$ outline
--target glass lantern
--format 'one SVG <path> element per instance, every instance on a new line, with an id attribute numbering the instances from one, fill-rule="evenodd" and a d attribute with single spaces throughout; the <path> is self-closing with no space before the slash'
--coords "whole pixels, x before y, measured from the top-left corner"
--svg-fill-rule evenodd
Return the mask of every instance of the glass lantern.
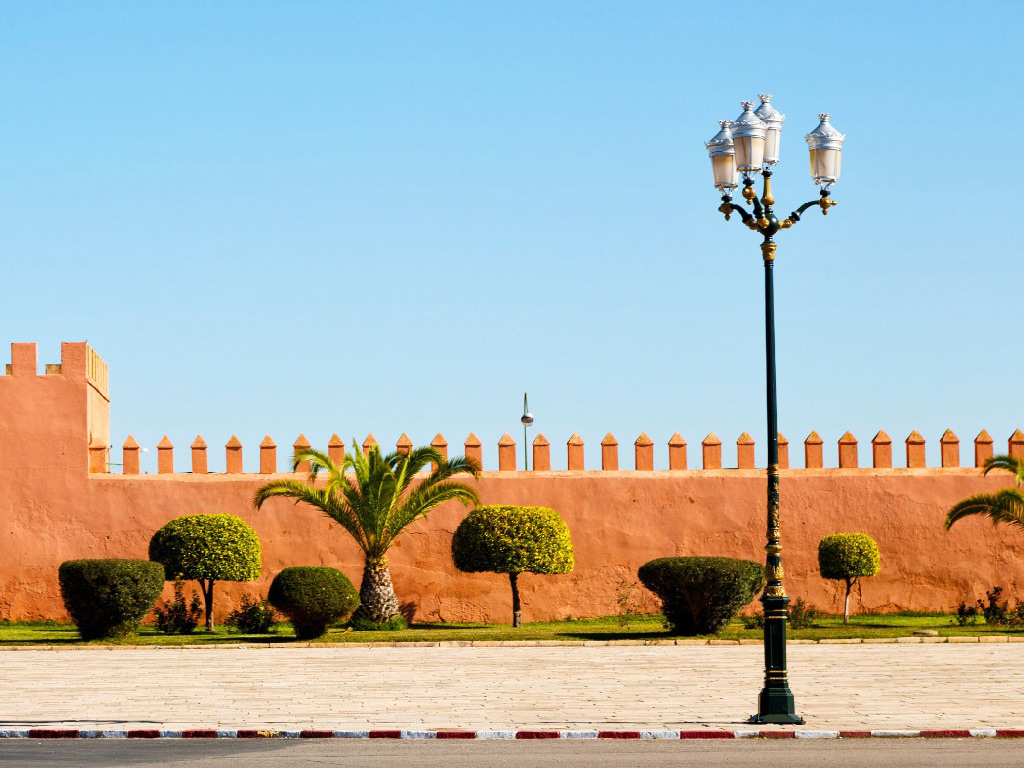
<path id="1" fill-rule="evenodd" d="M 817 128 L 805 137 L 809 148 L 810 170 L 812 178 L 817 185 L 824 187 L 837 181 L 840 175 L 841 153 L 842 145 L 845 139 L 845 135 L 838 132 L 829 122 L 831 114 L 822 112 L 819 116 L 820 123 Z"/>
<path id="2" fill-rule="evenodd" d="M 766 126 L 766 135 L 763 161 L 769 165 L 773 165 L 778 162 L 781 130 L 786 116 L 779 113 L 770 102 L 772 98 L 772 94 L 759 94 L 760 104 L 754 113 Z"/>
<path id="3" fill-rule="evenodd" d="M 732 124 L 730 121 L 719 121 L 720 130 L 706 145 L 711 160 L 714 180 L 714 186 L 725 194 L 738 186 L 734 142 L 730 129 Z"/>
<path id="4" fill-rule="evenodd" d="M 732 124 L 732 135 L 735 148 L 736 166 L 738 171 L 746 173 L 760 171 L 764 160 L 765 142 L 767 127 L 761 119 L 754 114 L 754 102 L 745 101 L 741 103 L 744 111 Z"/>

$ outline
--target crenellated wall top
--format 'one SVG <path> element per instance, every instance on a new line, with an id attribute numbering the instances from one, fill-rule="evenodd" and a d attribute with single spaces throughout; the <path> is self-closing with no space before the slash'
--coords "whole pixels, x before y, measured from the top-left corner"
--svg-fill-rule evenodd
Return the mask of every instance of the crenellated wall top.
<path id="1" fill-rule="evenodd" d="M 610 431 L 590 449 L 600 458 L 602 470 L 653 471 L 656 443 L 642 431 L 633 442 L 633 467 L 619 467 L 619 441 Z M 879 430 L 871 442 L 872 465 L 863 469 L 926 468 L 925 455 L 926 440 L 916 429 L 904 440 L 904 460 L 899 467 L 893 462 L 892 440 L 884 430 Z M 701 441 L 701 467 L 694 470 L 756 469 L 754 458 L 755 439 L 746 431 L 735 440 L 735 465 L 723 466 L 721 440 L 712 432 Z M 789 441 L 780 433 L 779 467 L 785 470 L 824 469 L 822 448 L 824 441 L 815 430 L 804 440 L 805 458 L 803 467 L 792 467 L 789 460 Z M 960 468 L 960 439 L 948 428 L 939 439 L 939 468 Z M 517 441 L 507 431 L 493 444 L 497 450 L 499 472 L 524 471 L 515 467 Z M 837 469 L 858 469 L 858 439 L 848 431 L 837 439 L 838 459 Z M 279 473 L 276 442 L 268 435 L 252 449 L 259 451 L 259 474 Z M 665 445 L 670 471 L 687 470 L 686 440 L 676 431 Z M 550 441 L 539 433 L 531 442 L 533 460 L 531 471 L 550 471 Z M 568 469 L 555 471 L 581 471 L 585 440 L 575 431 L 565 443 Z M 243 444 L 235 434 L 224 445 L 227 474 L 242 473 Z M 122 447 L 124 474 L 139 474 L 139 451 L 146 450 L 129 434 Z M 981 467 L 994 451 L 994 441 L 984 428 L 974 440 L 973 467 Z M 192 466 L 187 472 L 207 475 L 206 442 L 200 434 L 191 442 Z M 174 474 L 173 443 L 166 435 L 156 446 L 160 458 L 158 474 Z M 1024 458 L 1024 434 L 1018 429 L 1007 439 L 1007 453 Z M 483 443 L 473 432 L 463 442 L 464 453 L 482 461 Z M 340 460 L 344 444 L 335 432 L 327 446 L 333 460 Z M 406 453 L 415 444 L 404 431 L 395 443 L 394 451 Z M 447 454 L 448 442 L 443 433 L 437 433 L 430 443 Z M 370 432 L 362 443 L 364 453 L 375 446 L 387 451 Z M 292 443 L 295 450 L 311 445 L 301 433 Z M 106 451 L 108 446 L 94 442 L 90 451 Z M 284 471 L 289 471 L 291 464 L 289 455 Z"/>

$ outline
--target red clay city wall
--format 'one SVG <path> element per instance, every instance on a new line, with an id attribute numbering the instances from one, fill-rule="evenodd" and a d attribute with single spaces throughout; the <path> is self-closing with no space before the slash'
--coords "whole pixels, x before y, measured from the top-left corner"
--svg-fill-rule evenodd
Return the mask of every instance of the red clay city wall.
<path id="1" fill-rule="evenodd" d="M 264 571 L 257 583 L 217 586 L 218 620 L 245 594 L 264 594 L 273 575 L 287 565 L 322 564 L 339 567 L 358 585 L 362 564 L 359 550 L 334 522 L 311 510 L 277 499 L 255 513 L 250 502 L 257 487 L 278 474 L 277 448 L 268 437 L 260 447 L 260 473 L 241 473 L 241 445 L 234 439 L 225 446 L 228 473 L 206 473 L 206 446 L 200 437 L 191 445 L 192 473 L 175 472 L 174 448 L 167 439 L 158 446 L 158 474 L 138 474 L 138 447 L 130 436 L 122 449 L 124 473 L 108 474 L 106 367 L 85 344 L 64 344 L 61 364 L 37 373 L 34 344 L 12 345 L 12 366 L 0 385 L 0 618 L 65 618 L 55 575 L 62 560 L 85 557 L 146 557 L 150 535 L 173 516 L 201 512 L 228 512 L 249 521 L 263 541 Z M 753 469 L 753 441 L 745 433 L 737 443 L 737 469 L 722 469 L 721 442 L 712 435 L 701 444 L 701 469 L 686 469 L 686 443 L 676 435 L 668 446 L 671 470 L 652 471 L 654 446 L 644 434 L 633 444 L 633 469 L 620 468 L 618 445 L 610 434 L 601 442 L 602 471 L 582 470 L 583 441 L 575 434 L 566 445 L 570 470 L 550 472 L 549 442 L 540 435 L 533 443 L 533 471 L 515 471 L 516 443 L 506 434 L 499 444 L 499 471 L 486 471 L 478 484 L 483 502 L 546 505 L 558 510 L 571 528 L 576 554 L 576 571 L 565 576 L 525 576 L 521 579 L 525 620 L 614 614 L 621 584 L 636 581 L 636 568 L 651 558 L 669 555 L 723 555 L 762 560 L 765 528 L 765 472 Z M 839 608 L 839 588 L 817 575 L 816 550 L 821 536 L 840 531 L 862 531 L 876 538 L 882 553 L 882 574 L 863 583 L 863 605 L 876 610 L 944 610 L 999 583 L 1011 594 L 1024 593 L 1024 538 L 981 521 L 965 521 L 947 534 L 940 525 L 949 505 L 969 494 L 1006 485 L 1006 478 L 982 477 L 980 468 L 960 467 L 957 437 L 948 431 L 941 441 L 942 468 L 924 468 L 924 440 L 915 432 L 905 441 L 906 467 L 893 468 L 891 440 L 882 431 L 873 440 L 872 468 L 857 468 L 852 434 L 840 438 L 840 468 L 822 468 L 821 439 L 814 432 L 804 444 L 804 468 L 781 470 L 783 552 L 788 593 L 826 609 Z M 410 527 L 390 556 L 398 599 L 421 620 L 507 621 L 511 610 L 507 578 L 489 574 L 462 574 L 452 567 L 449 541 L 466 509 L 452 503 Z M 992 440 L 983 430 L 975 444 L 975 465 L 993 452 Z M 1012 435 L 1007 450 L 1024 456 L 1024 434 Z M 471 434 L 463 450 L 479 455 L 480 441 Z M 645 608 L 656 606 L 651 595 L 640 595 Z M 433 443 L 448 449 L 440 434 Z M 782 465 L 789 467 L 787 444 Z"/>

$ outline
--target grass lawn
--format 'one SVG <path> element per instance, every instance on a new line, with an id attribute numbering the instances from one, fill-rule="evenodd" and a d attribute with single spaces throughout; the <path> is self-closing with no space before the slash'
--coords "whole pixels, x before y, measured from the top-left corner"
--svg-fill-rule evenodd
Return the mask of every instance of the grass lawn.
<path id="1" fill-rule="evenodd" d="M 329 630 L 320 642 L 344 643 L 440 641 L 552 640 L 556 641 L 668 639 L 672 637 L 663 627 L 660 616 L 606 616 L 601 618 L 527 623 L 517 631 L 506 625 L 476 624 L 413 624 L 408 630 L 392 632 L 356 632 L 339 628 Z M 853 638 L 879 638 L 911 636 L 915 630 L 928 629 L 937 631 L 940 636 L 1006 634 L 1024 636 L 1024 628 L 978 624 L 958 627 L 948 614 L 916 615 L 885 614 L 852 616 L 849 626 L 843 626 L 842 617 L 818 617 L 810 628 L 789 629 L 788 637 L 792 639 Z M 230 634 L 221 627 L 212 635 L 199 630 L 190 635 L 163 635 L 150 626 L 143 627 L 139 635 L 127 643 L 135 645 L 199 645 L 296 642 L 289 623 L 278 624 L 274 633 L 267 635 Z M 74 625 L 49 622 L 0 622 L 0 646 L 25 645 L 110 645 L 109 641 L 81 642 Z M 735 620 L 716 637 L 729 640 L 762 638 L 762 629 L 745 629 L 741 620 Z"/>

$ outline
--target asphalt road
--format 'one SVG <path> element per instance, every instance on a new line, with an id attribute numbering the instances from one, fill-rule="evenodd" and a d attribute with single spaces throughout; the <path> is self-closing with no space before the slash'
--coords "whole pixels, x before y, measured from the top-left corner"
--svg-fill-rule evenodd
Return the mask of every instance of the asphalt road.
<path id="1" fill-rule="evenodd" d="M 573 741 L 541 742 L 468 742 L 304 741 L 300 742 L 176 741 L 137 742 L 119 741 L 75 741 L 8 740 L 0 742 L 0 764 L 5 768 L 122 768 L 168 766 L 246 768 L 343 766 L 350 768 L 590 768 L 599 764 L 620 768 L 671 768 L 675 766 L 712 766 L 716 768 L 763 767 L 768 761 L 791 768 L 884 768 L 965 768 L 972 766 L 1017 768 L 1024 763 L 1024 740 L 951 739 L 933 740 L 874 739 L 838 741 L 735 741 L 731 742 L 667 741 L 623 742 Z"/>

